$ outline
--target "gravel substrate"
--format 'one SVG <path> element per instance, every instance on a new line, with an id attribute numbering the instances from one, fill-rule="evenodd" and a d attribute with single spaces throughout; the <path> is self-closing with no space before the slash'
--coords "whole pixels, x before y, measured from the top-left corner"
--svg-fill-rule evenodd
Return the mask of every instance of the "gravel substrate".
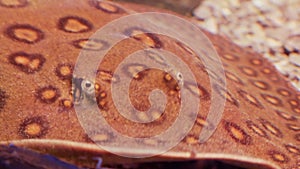
<path id="1" fill-rule="evenodd" d="M 211 32 L 223 35 L 231 39 L 240 46 L 249 47 L 262 54 L 276 66 L 279 71 L 289 78 L 294 86 L 300 90 L 300 0 L 205 0 L 199 7 L 194 10 L 194 14 L 198 19 L 201 27 Z"/>

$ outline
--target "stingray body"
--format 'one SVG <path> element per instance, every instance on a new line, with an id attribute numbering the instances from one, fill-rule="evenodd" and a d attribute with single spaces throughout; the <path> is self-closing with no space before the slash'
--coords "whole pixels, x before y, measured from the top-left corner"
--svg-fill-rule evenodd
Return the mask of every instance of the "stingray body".
<path id="1" fill-rule="evenodd" d="M 95 51 L 103 49 L 107 44 L 96 39 L 87 42 L 91 35 L 96 31 L 113 20 L 133 13 L 150 11 L 161 12 L 161 10 L 133 4 L 114 4 L 109 2 L 92 0 L 87 1 L 59 0 L 44 1 L 26 0 L 20 0 L 12 1 L 0 0 L 0 121 L 0 140 L 2 144 L 9 144 L 29 148 L 52 155 L 78 166 L 94 167 L 98 164 L 95 158 L 102 157 L 104 165 L 160 161 L 219 160 L 233 165 L 247 168 L 288 169 L 295 169 L 300 168 L 300 127 L 299 123 L 300 107 L 300 95 L 276 69 L 258 54 L 234 44 L 229 40 L 222 37 L 205 32 L 206 36 L 212 42 L 222 61 L 226 75 L 227 87 L 222 89 L 217 85 L 211 85 L 209 78 L 210 71 L 206 70 L 202 62 L 189 47 L 169 37 L 147 33 L 143 33 L 145 28 L 141 29 L 136 24 L 126 33 L 141 32 L 136 36 L 132 36 L 117 44 L 107 53 L 96 73 L 95 83 L 88 83 L 83 77 L 78 78 L 71 76 L 80 51 Z M 168 128 L 176 119 L 180 105 L 180 85 L 185 85 L 192 94 L 200 96 L 201 100 L 195 123 L 190 131 L 178 145 L 163 154 L 149 158 L 127 158 L 114 155 L 100 148 L 94 142 L 103 143 L 115 140 L 109 131 L 94 135 L 88 135 L 80 124 L 74 108 L 76 104 L 87 97 L 84 88 L 94 87 L 96 99 L 91 101 L 96 102 L 106 120 L 116 131 L 131 137 L 147 137 L 159 134 Z M 112 102 L 111 83 L 118 82 L 118 77 L 112 76 L 119 63 L 127 56 L 133 52 L 144 48 L 163 49 L 173 52 L 188 65 L 194 74 L 197 84 L 190 83 L 184 79 L 182 84 L 166 72 L 159 70 L 146 70 L 136 73 L 143 68 L 143 64 L 134 64 L 126 65 L 122 70 L 124 75 L 133 78 L 129 88 L 129 97 L 135 108 L 141 111 L 147 111 L 151 105 L 148 99 L 149 93 L 154 89 L 158 88 L 166 94 L 167 102 L 164 113 L 157 119 L 149 123 L 135 123 L 121 116 Z M 211 121 L 205 121 L 211 103 L 212 89 L 225 96 L 226 102 L 222 118 L 213 135 L 204 143 L 200 144 L 198 138 L 203 127 L 211 125 Z M 113 148 L 130 155 L 148 153 L 152 150 L 141 150 L 126 146 L 126 143 L 117 140 Z M 143 144 L 156 145 L 165 144 L 160 140 L 152 140 Z M 147 120 L 151 119 L 149 115 L 137 114 L 136 118 Z M 157 62 L 163 61 L 156 57 Z M 156 116 L 153 112 L 150 116 Z"/>

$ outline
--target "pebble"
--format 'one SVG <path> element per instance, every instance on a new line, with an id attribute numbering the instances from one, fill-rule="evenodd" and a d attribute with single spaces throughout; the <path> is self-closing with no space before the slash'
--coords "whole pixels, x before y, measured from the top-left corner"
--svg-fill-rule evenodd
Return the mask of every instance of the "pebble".
<path id="1" fill-rule="evenodd" d="M 196 16 L 200 19 L 205 19 L 211 17 L 212 13 L 210 9 L 208 8 L 203 8 L 205 9 L 200 8 L 196 8 L 194 12 L 195 12 L 199 15 Z"/>
<path id="2" fill-rule="evenodd" d="M 211 18 L 207 19 L 204 25 L 203 26 L 203 27 L 211 32 L 216 34 L 218 32 L 217 23 L 215 18 Z"/>

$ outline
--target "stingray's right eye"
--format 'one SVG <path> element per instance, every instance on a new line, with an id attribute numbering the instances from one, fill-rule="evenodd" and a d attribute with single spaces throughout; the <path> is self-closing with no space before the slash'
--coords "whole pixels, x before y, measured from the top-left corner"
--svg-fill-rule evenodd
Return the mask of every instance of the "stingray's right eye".
<path id="1" fill-rule="evenodd" d="M 181 72 L 178 72 L 176 75 L 177 80 L 178 80 L 180 85 L 182 86 L 183 84 L 183 80 L 184 82 L 183 77 L 183 76 Z"/>
<path id="2" fill-rule="evenodd" d="M 95 89 L 94 84 L 88 80 L 83 80 L 81 84 L 82 91 L 87 94 L 90 95 L 94 93 Z"/>

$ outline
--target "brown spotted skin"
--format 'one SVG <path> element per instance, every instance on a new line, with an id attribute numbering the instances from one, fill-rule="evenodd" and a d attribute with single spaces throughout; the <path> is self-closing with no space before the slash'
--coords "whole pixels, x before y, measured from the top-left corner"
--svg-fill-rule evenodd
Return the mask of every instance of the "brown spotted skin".
<path id="1" fill-rule="evenodd" d="M 133 78 L 130 88 L 130 97 L 134 106 L 141 111 L 149 109 L 150 105 L 147 98 L 151 90 L 158 88 L 165 92 L 169 101 L 166 106 L 166 111 L 159 119 L 147 124 L 137 124 L 126 119 L 118 113 L 111 100 L 110 85 L 112 81 L 118 82 L 118 78 L 112 79 L 112 73 L 123 59 L 134 51 L 148 47 L 165 49 L 175 53 L 190 67 L 197 79 L 198 84 L 184 83 L 193 94 L 198 89 L 201 96 L 201 107 L 200 112 L 193 128 L 183 141 L 165 155 L 158 157 L 154 160 L 170 159 L 176 152 L 187 153 L 179 159 L 217 159 L 244 166 L 263 168 L 278 168 L 293 169 L 300 168 L 300 118 L 300 95 L 273 66 L 258 54 L 237 46 L 222 37 L 205 32 L 214 45 L 224 64 L 228 87 L 224 89 L 217 85 L 211 87 L 226 95 L 227 100 L 222 120 L 213 136 L 203 144 L 199 144 L 198 137 L 202 127 L 212 123 L 205 120 L 210 105 L 211 89 L 208 78 L 208 74 L 201 62 L 189 48 L 167 37 L 148 34 L 133 37 L 115 46 L 104 59 L 97 73 L 96 86 L 97 102 L 107 121 L 118 131 L 133 137 L 149 137 L 164 131 L 176 118 L 180 104 L 180 98 L 177 82 L 164 72 L 156 70 L 147 70 L 138 74 L 134 73 L 144 65 L 128 65 L 124 71 L 127 75 Z M 4 142 L 23 140 L 19 145 L 35 148 L 61 157 L 78 165 L 83 165 L 93 166 L 96 162 L 76 160 L 76 154 L 89 157 L 96 156 L 102 151 L 97 149 L 86 135 L 79 123 L 75 112 L 71 86 L 72 74 L 76 60 L 81 50 L 100 50 L 107 47 L 107 43 L 94 38 L 93 43 L 85 45 L 85 41 L 98 29 L 112 20 L 128 14 L 124 8 L 137 11 L 156 11 L 156 9 L 129 4 L 123 4 L 125 8 L 98 3 L 92 0 L 88 1 L 50 0 L 52 1 L 18 0 L 14 1 L 0 0 L 0 82 L 0 140 Z M 100 142 L 115 139 L 105 132 L 93 138 Z M 105 163 L 117 161 L 123 159 L 109 154 Z M 134 27 L 124 33 L 129 35 L 134 31 L 139 32 L 144 30 Z M 151 117 L 139 113 L 138 118 L 146 119 Z M 148 144 L 155 144 L 160 140 L 154 140 Z M 120 149 L 127 143 L 120 142 Z M 153 58 L 160 62 L 160 58 Z M 126 162 L 133 161 L 126 158 Z M 128 152 L 135 153 L 134 149 Z M 153 111 L 152 116 L 157 115 Z M 110 159 L 111 155 L 115 160 Z M 198 62 L 201 66 L 196 66 Z"/>

